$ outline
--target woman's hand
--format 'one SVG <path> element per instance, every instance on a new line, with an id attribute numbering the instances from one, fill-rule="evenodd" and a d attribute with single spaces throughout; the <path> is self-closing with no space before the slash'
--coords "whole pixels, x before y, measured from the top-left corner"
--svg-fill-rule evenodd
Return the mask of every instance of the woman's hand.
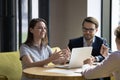
<path id="1" fill-rule="evenodd" d="M 50 57 L 50 60 L 54 61 L 55 60 L 60 59 L 58 58 L 62 57 L 62 51 L 58 51 L 56 49 Z"/>
<path id="2" fill-rule="evenodd" d="M 71 53 L 70 52 L 69 48 L 65 48 L 67 49 L 63 49 L 62 52 L 63 55 L 62 56 L 63 59 L 62 60 L 63 63 L 61 64 L 66 64 L 66 62 L 68 62 L 70 58 Z"/>
<path id="3" fill-rule="evenodd" d="M 53 63 L 58 64 L 66 64 L 67 61 L 68 63 L 70 56 L 70 50 L 67 48 L 68 49 L 64 49 L 60 51 L 60 57 L 58 57 L 55 61 L 54 59 Z M 54 54 L 56 53 L 55 51 Z"/>
<path id="4" fill-rule="evenodd" d="M 69 60 L 71 54 L 69 48 L 64 49 L 62 51 L 63 57 Z"/>

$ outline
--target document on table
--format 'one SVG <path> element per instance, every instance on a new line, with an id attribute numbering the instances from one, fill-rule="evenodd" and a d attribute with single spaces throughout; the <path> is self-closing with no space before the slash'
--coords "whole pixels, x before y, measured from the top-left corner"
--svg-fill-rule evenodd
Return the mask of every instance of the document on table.
<path id="1" fill-rule="evenodd" d="M 67 75 L 71 75 L 75 74 L 78 75 L 76 74 L 80 75 L 81 73 L 79 72 L 82 72 L 82 68 L 79 69 L 72 70 L 62 69 L 51 69 L 43 71 L 45 72 L 58 73 Z"/>
<path id="2" fill-rule="evenodd" d="M 70 74 L 74 72 L 70 70 L 66 70 L 56 69 L 49 69 L 51 70 L 47 70 L 44 72 L 50 72 L 59 73 L 66 74 Z"/>

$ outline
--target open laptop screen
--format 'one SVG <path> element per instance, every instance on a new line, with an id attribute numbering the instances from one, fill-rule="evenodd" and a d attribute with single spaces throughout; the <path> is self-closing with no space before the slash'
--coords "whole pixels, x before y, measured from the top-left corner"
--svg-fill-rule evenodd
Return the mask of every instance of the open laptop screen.
<path id="1" fill-rule="evenodd" d="M 79 48 L 73 48 L 72 51 L 70 61 L 68 65 L 58 65 L 55 67 L 62 68 L 75 68 L 82 67 L 83 63 L 83 61 L 91 56 L 92 48 L 93 47 L 81 47 Z"/>
<path id="2" fill-rule="evenodd" d="M 81 67 L 83 65 L 83 61 L 91 56 L 92 48 L 93 47 L 82 47 L 78 48 L 73 48 L 72 51 L 70 60 L 69 65 L 71 67 Z"/>

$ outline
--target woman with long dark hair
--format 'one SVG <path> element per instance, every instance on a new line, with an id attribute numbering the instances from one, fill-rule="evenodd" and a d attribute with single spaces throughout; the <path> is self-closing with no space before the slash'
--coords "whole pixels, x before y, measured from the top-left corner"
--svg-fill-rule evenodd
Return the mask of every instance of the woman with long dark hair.
<path id="1" fill-rule="evenodd" d="M 40 18 L 35 18 L 37 19 L 32 19 L 29 25 L 28 30 L 28 34 L 27 39 L 20 47 L 20 61 L 21 59 L 23 69 L 30 67 L 43 67 L 43 66 L 48 64 L 48 63 L 52 62 L 56 64 L 61 64 L 66 62 L 68 57 L 70 56 L 66 53 L 68 53 L 67 51 L 69 50 L 65 49 L 63 50 L 58 52 L 56 49 L 54 53 L 52 53 L 52 51 L 49 45 L 48 44 L 47 28 L 46 21 L 44 19 Z M 23 80 L 34 80 L 32 79 L 26 78 L 23 74 L 22 79 Z"/>

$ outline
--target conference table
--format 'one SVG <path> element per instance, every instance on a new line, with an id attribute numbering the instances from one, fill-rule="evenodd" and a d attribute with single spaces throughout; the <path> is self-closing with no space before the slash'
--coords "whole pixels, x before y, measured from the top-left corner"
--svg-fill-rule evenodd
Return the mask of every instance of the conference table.
<path id="1" fill-rule="evenodd" d="M 48 80 L 85 80 L 81 73 L 78 72 L 81 71 L 81 68 L 71 69 L 67 69 L 57 68 L 53 66 L 46 66 L 44 67 L 35 67 L 27 68 L 23 70 L 23 75 L 24 75 L 29 78 L 35 79 Z"/>

